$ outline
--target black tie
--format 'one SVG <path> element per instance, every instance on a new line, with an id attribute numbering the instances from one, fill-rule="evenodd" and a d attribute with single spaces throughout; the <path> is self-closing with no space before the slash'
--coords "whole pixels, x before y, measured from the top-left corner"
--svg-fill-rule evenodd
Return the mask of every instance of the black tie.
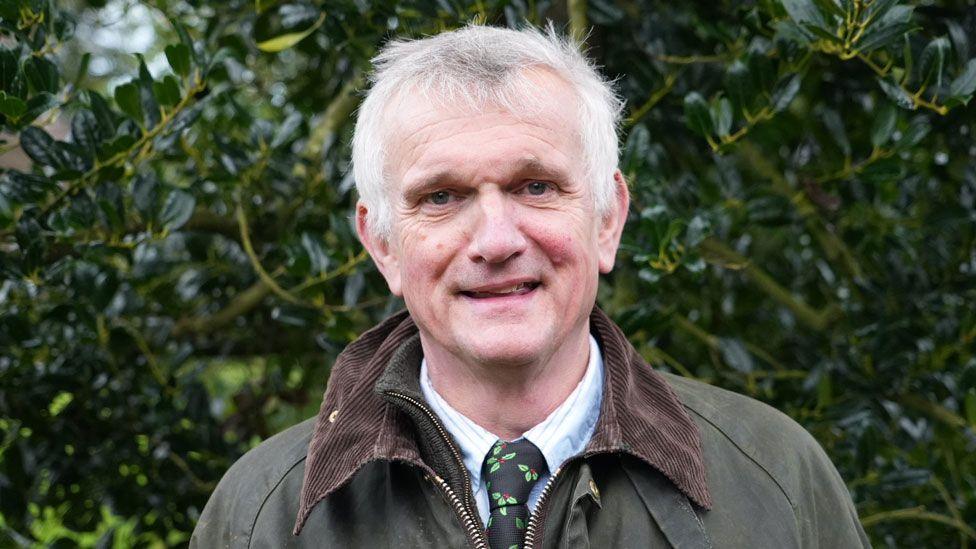
<path id="1" fill-rule="evenodd" d="M 539 449 L 525 438 L 514 442 L 497 441 L 487 455 L 483 467 L 489 499 L 490 512 L 487 527 L 487 534 L 491 549 L 522 549 L 529 513 L 527 502 L 529 494 L 541 475 L 545 474 L 547 467 L 544 457 Z"/>

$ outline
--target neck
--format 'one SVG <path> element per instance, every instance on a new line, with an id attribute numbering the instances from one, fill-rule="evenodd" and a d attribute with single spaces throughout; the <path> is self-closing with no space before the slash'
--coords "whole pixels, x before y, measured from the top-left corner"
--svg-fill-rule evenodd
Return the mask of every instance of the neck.
<path id="1" fill-rule="evenodd" d="M 548 355 L 523 363 L 485 363 L 469 360 L 462 360 L 452 354 L 440 351 L 436 345 L 428 345 L 422 332 L 421 339 L 431 383 L 439 395 L 455 409 L 488 431 L 504 440 L 514 440 L 542 421 L 569 396 L 584 376 L 588 365 L 590 348 L 588 325 L 587 321 L 584 326 Z"/>

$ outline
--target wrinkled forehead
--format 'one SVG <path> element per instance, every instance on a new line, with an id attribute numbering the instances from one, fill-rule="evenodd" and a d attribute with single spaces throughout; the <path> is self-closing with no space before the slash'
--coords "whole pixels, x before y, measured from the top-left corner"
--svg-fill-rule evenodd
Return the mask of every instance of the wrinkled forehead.
<path id="1" fill-rule="evenodd" d="M 417 82 L 398 91 L 384 108 L 384 140 L 388 167 L 398 151 L 398 145 L 421 128 L 429 125 L 434 121 L 496 112 L 510 115 L 514 120 L 525 121 L 548 128 L 569 138 L 582 149 L 582 135 L 578 119 L 579 103 L 578 95 L 566 81 L 546 67 L 524 69 L 487 88 L 475 84 L 459 83 Z"/>

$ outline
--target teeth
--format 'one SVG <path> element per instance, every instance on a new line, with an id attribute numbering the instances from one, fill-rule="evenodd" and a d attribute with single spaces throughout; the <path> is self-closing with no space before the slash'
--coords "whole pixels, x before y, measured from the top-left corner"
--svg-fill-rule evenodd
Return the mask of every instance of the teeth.
<path id="1" fill-rule="evenodd" d="M 512 286 L 491 291 L 474 291 L 469 293 L 475 297 L 488 297 L 493 296 L 506 295 L 518 292 L 530 287 L 530 283 L 520 283 Z"/>

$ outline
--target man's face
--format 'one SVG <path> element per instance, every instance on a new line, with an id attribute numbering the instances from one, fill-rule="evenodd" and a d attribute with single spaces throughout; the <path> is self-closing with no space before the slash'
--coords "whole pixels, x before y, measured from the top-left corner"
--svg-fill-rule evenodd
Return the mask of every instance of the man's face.
<path id="1" fill-rule="evenodd" d="M 602 217 L 595 212 L 590 182 L 585 179 L 572 91 L 559 79 L 545 73 L 532 75 L 546 87 L 547 107 L 522 119 L 501 110 L 482 112 L 433 106 L 421 99 L 408 98 L 395 115 L 386 168 L 391 181 L 391 199 L 395 217 L 393 233 L 388 242 L 370 236 L 365 225 L 365 207 L 359 206 L 359 231 L 394 294 L 402 296 L 419 329 L 427 357 L 484 364 L 525 364 L 547 360 L 565 344 L 584 345 L 589 313 L 595 300 L 599 273 L 611 270 L 627 206 L 627 187 L 617 172 L 617 199 L 610 214 Z"/>

